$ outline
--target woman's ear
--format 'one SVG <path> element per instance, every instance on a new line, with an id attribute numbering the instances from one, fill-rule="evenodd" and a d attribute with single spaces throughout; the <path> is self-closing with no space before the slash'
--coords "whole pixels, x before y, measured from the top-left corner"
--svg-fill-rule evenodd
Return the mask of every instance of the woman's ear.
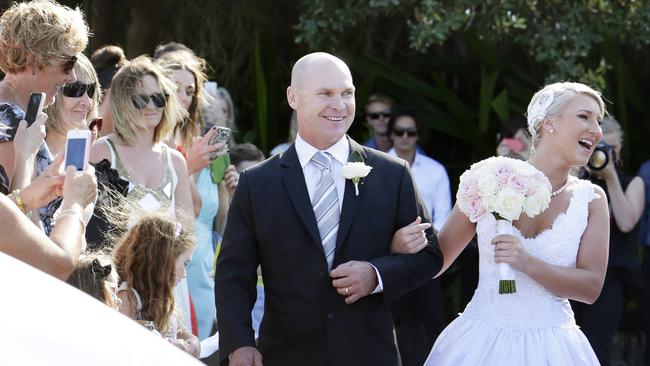
<path id="1" fill-rule="evenodd" d="M 550 119 L 545 119 L 541 122 L 541 126 L 544 131 L 547 132 L 551 133 L 551 134 L 555 132 L 555 124 L 554 120 Z"/>

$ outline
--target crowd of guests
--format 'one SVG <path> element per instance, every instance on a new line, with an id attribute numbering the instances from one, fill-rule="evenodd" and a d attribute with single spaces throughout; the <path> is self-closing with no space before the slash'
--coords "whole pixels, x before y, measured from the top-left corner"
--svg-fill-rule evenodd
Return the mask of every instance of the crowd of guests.
<path id="1" fill-rule="evenodd" d="M 206 77 L 206 61 L 186 46 L 174 42 L 158 46 L 151 57 L 143 55 L 128 59 L 120 47 L 112 45 L 95 50 L 90 57 L 85 56 L 89 30 L 80 9 L 71 9 L 46 0 L 14 4 L 0 17 L 0 68 L 5 75 L 0 84 L 0 240 L 0 252 L 23 261 L 78 288 L 139 323 L 194 357 L 200 357 L 199 342 L 217 333 L 214 279 L 216 262 L 232 199 L 242 171 L 264 160 L 266 156 L 254 144 L 215 139 L 225 129 L 237 132 L 235 107 L 227 90 Z M 649 329 L 650 239 L 650 162 L 643 165 L 636 176 L 627 176 L 621 168 L 622 128 L 612 117 L 602 123 L 603 139 L 611 161 L 601 169 L 588 168 L 576 173 L 599 184 L 607 194 L 611 210 L 610 257 L 604 288 L 594 305 L 574 304 L 578 321 L 603 365 L 609 364 L 613 339 L 622 323 L 629 299 L 640 299 L 645 329 Z M 375 94 L 368 99 L 364 112 L 370 138 L 363 144 L 406 160 L 435 231 L 442 228 L 452 209 L 452 188 L 444 165 L 425 153 L 428 129 L 422 117 L 406 106 L 399 106 L 387 95 Z M 421 365 L 446 323 L 441 279 L 435 279 L 396 300 L 391 309 L 402 366 Z M 526 160 L 531 155 L 524 117 L 504 121 L 495 154 Z M 89 153 L 90 166 L 81 172 L 63 166 L 68 131 L 90 129 L 94 140 Z M 467 247 L 460 259 L 464 288 L 476 288 L 478 254 L 475 242 Z M 30 126 L 24 120 L 30 94 L 45 92 L 45 108 Z M 258 268 L 257 300 L 252 312 L 252 325 L 257 333 L 264 310 L 264 280 Z M 293 113 L 288 142 L 275 147 L 269 155 L 281 154 L 296 138 L 296 117 Z M 646 352 L 646 364 L 650 364 L 650 352 Z"/>

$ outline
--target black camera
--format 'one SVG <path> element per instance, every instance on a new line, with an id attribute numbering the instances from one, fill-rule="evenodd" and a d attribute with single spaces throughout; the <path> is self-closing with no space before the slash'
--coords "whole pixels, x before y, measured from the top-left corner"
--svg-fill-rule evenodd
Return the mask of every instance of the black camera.
<path id="1" fill-rule="evenodd" d="M 587 164 L 590 169 L 596 171 L 602 170 L 606 167 L 610 160 L 610 152 L 615 162 L 616 158 L 615 147 L 606 143 L 601 141 L 595 148 Z"/>

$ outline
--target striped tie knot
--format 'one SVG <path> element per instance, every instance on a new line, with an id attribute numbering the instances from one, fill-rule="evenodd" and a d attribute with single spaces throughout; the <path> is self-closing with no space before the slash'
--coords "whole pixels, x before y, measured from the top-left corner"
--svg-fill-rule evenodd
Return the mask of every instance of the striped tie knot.
<path id="1" fill-rule="evenodd" d="M 329 153 L 321 151 L 318 151 L 313 155 L 312 160 L 322 169 L 326 169 L 331 172 L 331 158 Z"/>

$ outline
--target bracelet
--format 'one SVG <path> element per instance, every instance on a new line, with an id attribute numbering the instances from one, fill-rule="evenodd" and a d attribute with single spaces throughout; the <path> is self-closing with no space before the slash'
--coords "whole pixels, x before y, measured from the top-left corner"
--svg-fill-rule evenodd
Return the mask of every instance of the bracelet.
<path id="1" fill-rule="evenodd" d="M 82 214 L 77 211 L 78 210 L 70 209 L 67 209 L 60 211 L 56 218 L 55 222 L 55 226 L 62 217 L 74 217 L 78 220 L 82 227 L 82 230 L 85 231 L 86 225 L 86 224 L 83 219 Z"/>
<path id="2" fill-rule="evenodd" d="M 28 210 L 26 208 L 23 201 L 21 196 L 20 195 L 20 190 L 17 189 L 12 192 L 13 199 L 16 205 L 21 211 L 24 214 L 26 214 Z"/>

